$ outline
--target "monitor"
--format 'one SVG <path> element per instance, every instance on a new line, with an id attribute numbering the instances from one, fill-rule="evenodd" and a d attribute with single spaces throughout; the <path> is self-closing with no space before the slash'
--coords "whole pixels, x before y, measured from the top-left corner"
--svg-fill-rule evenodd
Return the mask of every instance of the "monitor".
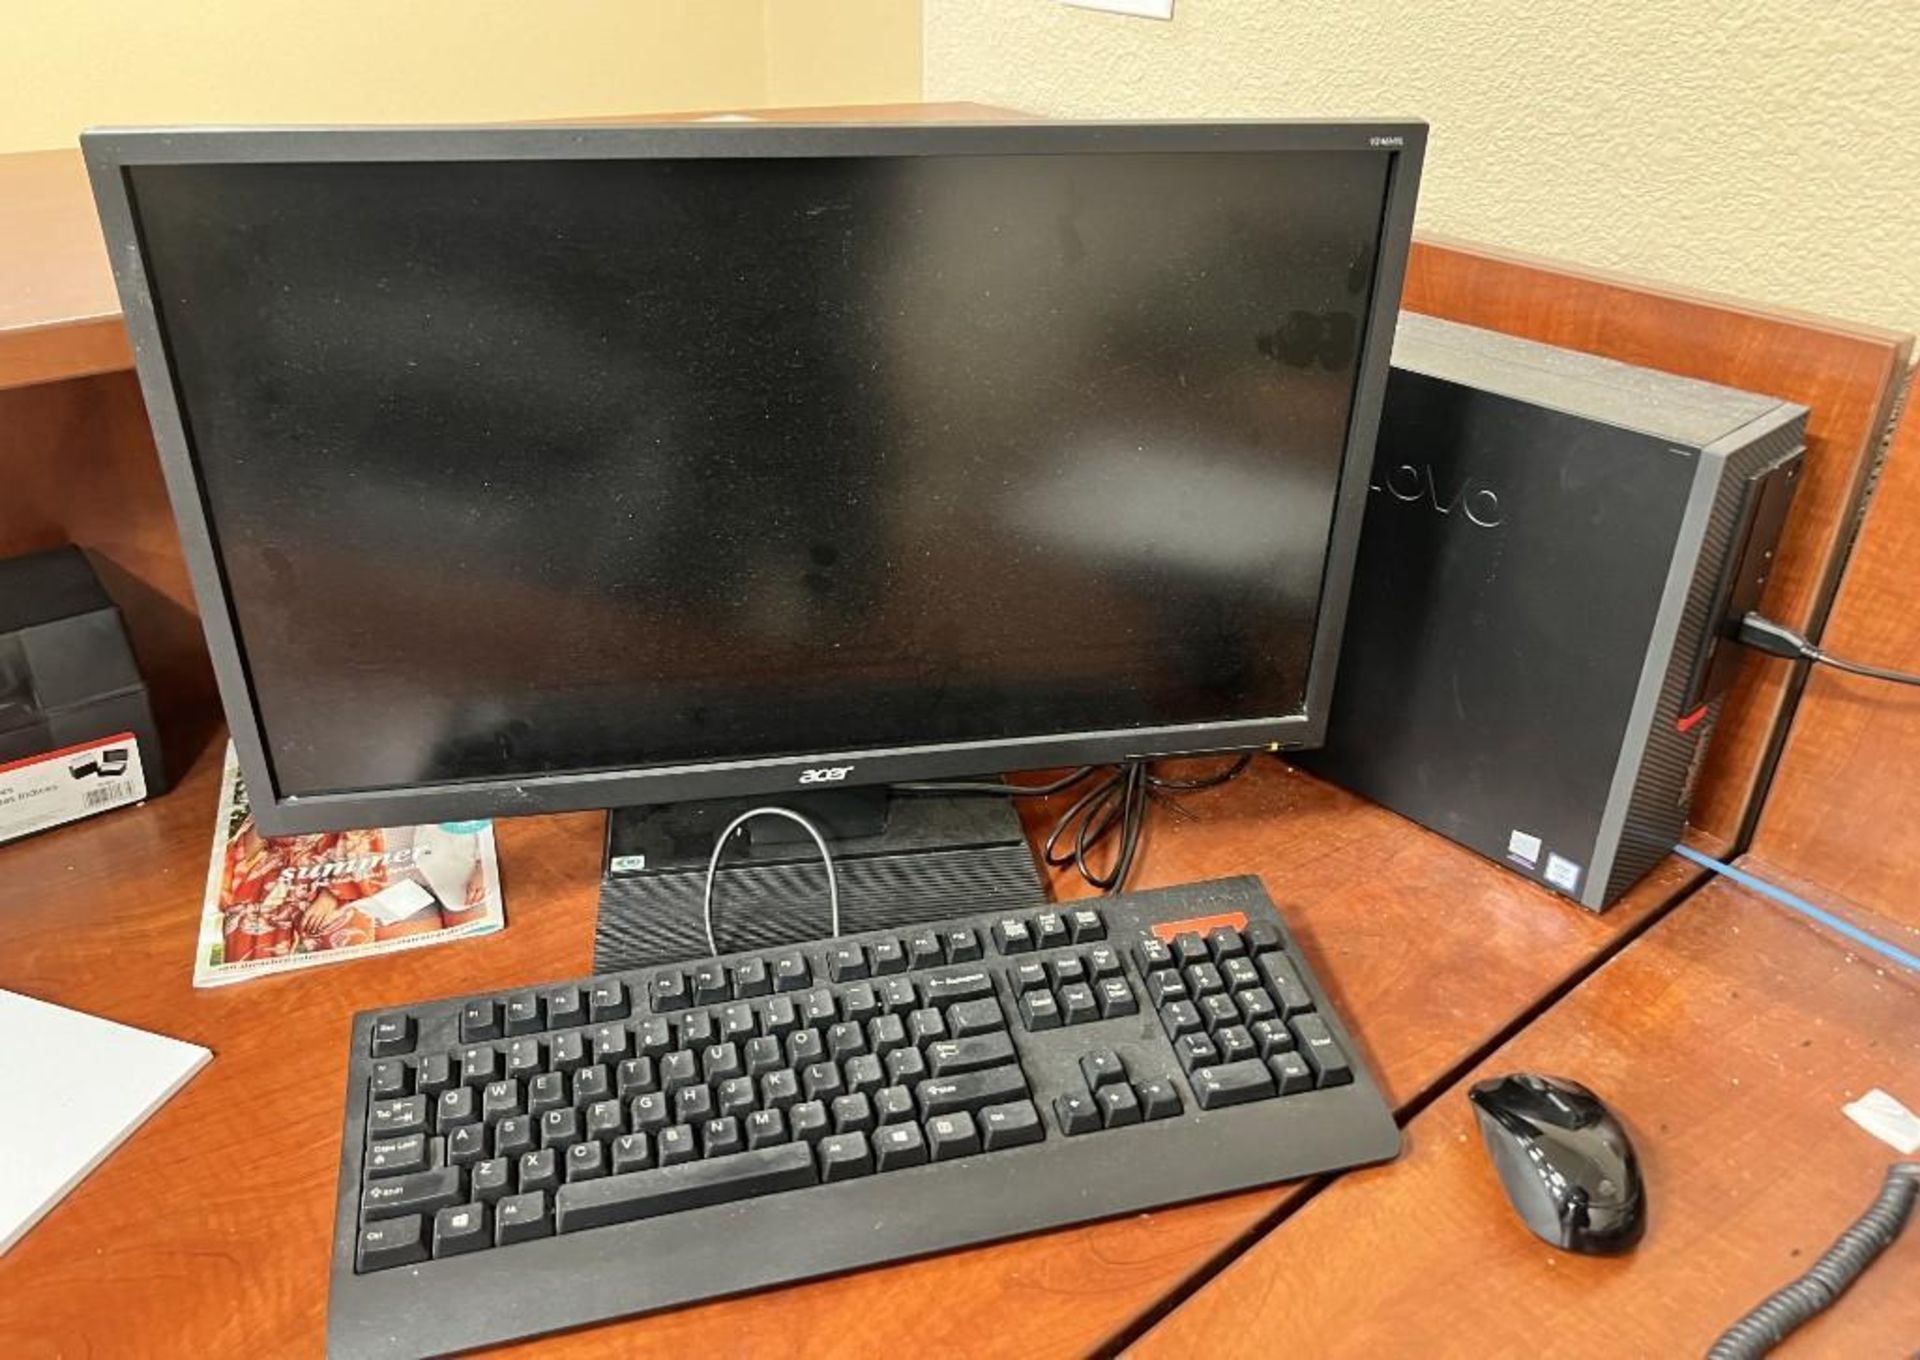
<path id="1" fill-rule="evenodd" d="M 1422 124 L 1229 122 L 1200 124 L 756 125 L 103 131 L 83 142 L 233 739 L 261 827 L 288 832 L 920 780 L 1167 754 L 1308 746 L 1324 728 L 1425 139 Z"/>

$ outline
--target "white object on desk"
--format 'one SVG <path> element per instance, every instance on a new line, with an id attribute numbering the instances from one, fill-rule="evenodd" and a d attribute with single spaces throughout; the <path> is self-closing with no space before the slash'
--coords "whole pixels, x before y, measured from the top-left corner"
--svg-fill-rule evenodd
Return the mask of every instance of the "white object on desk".
<path id="1" fill-rule="evenodd" d="M 176 1092 L 212 1056 L 209 1050 L 9 992 L 0 991 L 0 1124 L 0 1255 L 4 1255 L 21 1236 Z"/>

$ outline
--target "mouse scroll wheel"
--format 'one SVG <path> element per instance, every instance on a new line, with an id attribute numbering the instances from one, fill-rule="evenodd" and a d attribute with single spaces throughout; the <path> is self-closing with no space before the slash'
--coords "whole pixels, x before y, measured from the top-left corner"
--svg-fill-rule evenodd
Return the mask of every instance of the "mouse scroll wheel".
<path id="1" fill-rule="evenodd" d="M 1531 1074 L 1521 1074 L 1516 1079 L 1521 1085 L 1530 1091 L 1538 1093 L 1548 1091 L 1548 1085 L 1542 1078 Z"/>

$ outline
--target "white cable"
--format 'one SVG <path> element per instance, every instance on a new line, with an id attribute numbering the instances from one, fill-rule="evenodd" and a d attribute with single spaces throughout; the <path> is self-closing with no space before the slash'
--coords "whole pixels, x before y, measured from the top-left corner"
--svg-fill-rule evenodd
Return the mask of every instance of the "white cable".
<path id="1" fill-rule="evenodd" d="M 829 898 L 831 936 L 838 937 L 841 932 L 836 870 L 824 837 L 814 823 L 802 815 L 784 807 L 765 806 L 748 810 L 734 819 L 718 836 L 706 875 L 703 893 L 703 917 L 710 953 L 716 956 L 722 951 L 718 949 L 713 917 L 713 892 L 718 865 L 730 838 L 736 830 L 752 819 L 763 816 L 779 816 L 794 822 L 807 832 L 818 848 L 827 871 Z"/>

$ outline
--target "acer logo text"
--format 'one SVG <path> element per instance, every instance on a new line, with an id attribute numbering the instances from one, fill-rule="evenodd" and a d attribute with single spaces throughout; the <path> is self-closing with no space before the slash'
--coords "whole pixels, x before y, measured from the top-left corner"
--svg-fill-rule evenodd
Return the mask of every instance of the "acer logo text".
<path id="1" fill-rule="evenodd" d="M 845 779 L 853 767 L 851 764 L 841 766 L 821 767 L 805 770 L 799 776 L 798 782 L 802 785 L 839 782 Z"/>

